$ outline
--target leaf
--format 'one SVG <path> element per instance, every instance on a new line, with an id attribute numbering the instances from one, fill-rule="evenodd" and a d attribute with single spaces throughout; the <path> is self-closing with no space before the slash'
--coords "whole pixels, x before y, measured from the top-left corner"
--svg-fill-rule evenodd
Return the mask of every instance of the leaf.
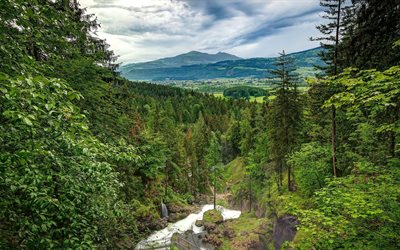
<path id="1" fill-rule="evenodd" d="M 33 124 L 31 120 L 27 117 L 24 117 L 22 118 L 24 123 L 29 126 L 33 126 Z"/>
<path id="2" fill-rule="evenodd" d="M 45 104 L 45 108 L 49 111 L 53 108 L 54 105 L 49 103 L 47 104 Z"/>

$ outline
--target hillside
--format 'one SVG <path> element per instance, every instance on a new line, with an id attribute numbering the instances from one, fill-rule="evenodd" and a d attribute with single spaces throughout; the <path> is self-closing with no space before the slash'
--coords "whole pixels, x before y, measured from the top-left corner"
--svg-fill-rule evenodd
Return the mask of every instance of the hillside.
<path id="1" fill-rule="evenodd" d="M 79 0 L 44 0 L 40 1 L 0 1 L 0 178 L 0 250 L 8 249 L 195 249 L 236 250 L 264 249 L 373 250 L 377 249 L 398 250 L 400 245 L 400 40 L 400 4 L 393 1 L 371 1 L 344 4 L 343 13 L 351 6 L 354 16 L 344 15 L 340 23 L 349 25 L 335 47 L 322 43 L 327 65 L 322 73 L 327 76 L 297 80 L 296 73 L 314 73 L 312 65 L 319 62 L 316 49 L 280 56 L 275 70 L 268 71 L 275 58 L 259 58 L 150 69 L 163 69 L 164 75 L 176 69 L 182 70 L 180 77 L 192 77 L 196 68 L 205 68 L 198 78 L 213 77 L 220 71 L 224 79 L 162 82 L 129 81 L 115 72 L 117 56 L 99 36 L 103 33 L 95 15 L 80 7 Z M 204 11 L 187 12 L 188 8 L 171 8 L 161 1 L 162 10 L 153 9 L 154 2 L 146 6 L 140 1 L 116 1 L 111 5 L 105 1 L 83 1 L 97 5 L 103 3 L 113 19 L 123 16 L 117 8 L 129 3 L 138 2 L 144 18 L 156 21 L 156 31 L 130 30 L 126 33 L 135 40 L 135 34 L 150 37 L 160 32 L 159 23 L 150 12 L 165 15 L 203 17 Z M 333 12 L 334 1 L 329 1 L 321 28 L 329 40 Z M 265 32 L 278 25 L 290 31 L 286 25 L 295 21 L 292 17 L 280 17 L 285 22 L 267 24 Z M 227 78 L 251 73 L 264 75 L 271 71 L 271 78 Z M 170 26 L 178 24 L 190 34 L 198 31 L 184 22 L 163 22 Z M 259 18 L 258 9 L 271 7 L 271 3 L 261 2 L 250 9 Z M 221 34 L 237 34 L 239 27 L 231 25 L 232 30 L 218 29 Z M 154 49 L 154 40 L 146 40 L 145 52 Z M 293 43 L 300 41 L 297 30 L 287 41 Z M 233 12 L 226 2 L 221 7 L 226 14 Z M 288 10 L 298 7 L 294 1 L 287 1 Z M 192 45 L 195 39 L 183 40 L 182 46 Z M 244 5 L 237 5 L 243 12 L 235 14 L 241 18 L 246 10 Z M 115 30 L 124 28 L 116 19 Z M 221 20 L 212 20 L 220 28 Z M 176 40 L 176 33 L 166 33 Z M 342 13 L 339 0 L 337 14 Z M 276 16 L 287 11 L 278 9 Z M 130 8 L 135 13 L 140 8 Z"/>
<path id="2" fill-rule="evenodd" d="M 203 64 L 207 64 L 230 60 L 233 61 L 243 59 L 241 58 L 227 53 L 221 52 L 214 54 L 209 54 L 196 51 L 192 51 L 187 53 L 178 55 L 173 57 L 169 57 L 147 62 L 139 63 L 134 63 L 128 64 L 121 66 L 120 70 L 124 72 L 128 72 L 132 70 L 145 69 L 153 69 L 168 68 L 179 67 L 188 65 Z"/>
<path id="3" fill-rule="evenodd" d="M 130 80 L 150 80 L 154 81 L 175 80 L 198 80 L 205 79 L 228 78 L 241 78 L 245 77 L 262 78 L 269 76 L 269 70 L 272 69 L 275 58 L 271 57 L 272 58 L 255 58 L 236 60 L 228 60 L 205 64 L 201 63 L 190 65 L 163 67 L 167 64 L 161 64 L 165 59 L 161 59 L 144 65 L 142 64 L 132 64 L 124 66 L 120 68 L 121 75 Z M 320 47 L 308 50 L 289 54 L 294 58 L 296 67 L 301 75 L 306 76 L 314 73 L 314 65 L 322 65 L 323 63 L 318 56 L 318 52 L 322 49 Z M 163 65 L 159 67 L 156 67 L 157 64 Z"/>

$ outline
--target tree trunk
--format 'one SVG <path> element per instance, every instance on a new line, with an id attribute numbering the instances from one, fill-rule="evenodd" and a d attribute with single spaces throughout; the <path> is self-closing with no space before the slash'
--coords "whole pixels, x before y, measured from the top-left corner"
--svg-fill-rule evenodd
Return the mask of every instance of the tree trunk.
<path id="1" fill-rule="evenodd" d="M 337 164 L 336 151 L 336 110 L 335 106 L 332 106 L 332 155 L 333 173 L 334 177 L 337 177 L 337 169 L 336 162 Z M 333 63 L 334 61 L 334 75 L 337 75 L 338 71 L 338 60 L 337 62 L 338 54 L 338 46 L 339 40 L 340 24 L 341 4 L 341 0 L 339 0 L 338 4 L 336 28 L 335 45 L 335 49 L 334 58 Z"/>
<path id="2" fill-rule="evenodd" d="M 339 0 L 338 5 L 338 11 L 336 23 L 336 28 L 335 45 L 334 62 L 334 75 L 337 75 L 338 67 L 338 61 L 337 63 L 338 55 L 338 48 L 339 38 L 340 26 L 341 8 L 341 1 L 343 0 Z"/>
<path id="3" fill-rule="evenodd" d="M 216 179 L 214 175 L 214 195 L 213 199 L 214 211 L 216 208 Z"/>
<path id="4" fill-rule="evenodd" d="M 291 184 L 291 168 L 288 164 L 287 169 L 288 167 L 288 191 L 292 191 Z"/>
<path id="5" fill-rule="evenodd" d="M 336 110 L 335 106 L 332 105 L 332 155 L 333 173 L 334 177 L 337 177 L 336 160 L 337 160 L 336 157 Z"/>
<path id="6" fill-rule="evenodd" d="M 249 204 L 250 202 L 249 206 L 249 210 L 251 213 L 252 207 L 252 184 L 251 173 L 249 176 Z"/>

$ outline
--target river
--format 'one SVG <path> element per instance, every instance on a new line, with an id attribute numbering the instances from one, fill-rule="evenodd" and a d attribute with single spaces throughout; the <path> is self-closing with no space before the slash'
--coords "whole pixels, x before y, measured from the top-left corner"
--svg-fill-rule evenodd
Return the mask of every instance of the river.
<path id="1" fill-rule="evenodd" d="M 203 206 L 198 212 L 190 214 L 185 218 L 174 223 L 169 224 L 168 227 L 153 233 L 146 239 L 139 242 L 135 249 L 139 250 L 142 249 L 149 249 L 154 248 L 161 245 L 170 245 L 172 236 L 175 233 L 183 233 L 191 229 L 195 234 L 203 232 L 203 227 L 197 227 L 194 223 L 198 220 L 202 220 L 204 212 L 214 209 L 214 205 L 210 204 Z M 217 210 L 221 211 L 224 220 L 240 218 L 241 211 L 227 209 L 221 206 L 217 206 Z"/>

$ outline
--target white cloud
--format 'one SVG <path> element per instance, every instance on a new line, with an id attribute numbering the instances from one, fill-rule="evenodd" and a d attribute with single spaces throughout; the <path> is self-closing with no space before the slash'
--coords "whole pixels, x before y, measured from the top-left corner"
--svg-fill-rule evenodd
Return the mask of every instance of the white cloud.
<path id="1" fill-rule="evenodd" d="M 111 47 L 120 57 L 119 62 L 132 62 L 145 61 L 187 52 L 191 50 L 198 50 L 208 52 L 226 51 L 244 57 L 266 56 L 275 55 L 284 48 L 290 52 L 318 46 L 318 44 L 309 42 L 308 38 L 317 34 L 315 26 L 320 20 L 317 13 L 319 1 L 315 0 L 224 0 L 219 1 L 207 0 L 80 0 L 81 6 L 88 8 L 88 13 L 94 13 L 97 17 L 102 26 L 98 32 L 98 36 L 107 40 Z"/>

